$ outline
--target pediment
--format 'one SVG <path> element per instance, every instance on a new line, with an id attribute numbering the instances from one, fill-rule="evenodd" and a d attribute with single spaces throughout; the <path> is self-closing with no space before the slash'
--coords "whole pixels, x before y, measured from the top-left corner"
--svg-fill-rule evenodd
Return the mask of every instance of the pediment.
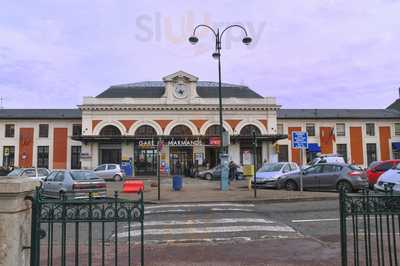
<path id="1" fill-rule="evenodd" d="M 169 81 L 174 81 L 178 79 L 185 79 L 192 82 L 196 82 L 198 79 L 199 78 L 195 76 L 181 70 L 179 71 L 174 73 L 167 76 L 163 77 L 163 80 L 164 82 Z"/>

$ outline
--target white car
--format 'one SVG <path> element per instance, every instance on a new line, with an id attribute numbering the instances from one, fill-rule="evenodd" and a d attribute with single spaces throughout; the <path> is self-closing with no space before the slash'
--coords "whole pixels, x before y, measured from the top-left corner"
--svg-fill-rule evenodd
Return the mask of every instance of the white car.
<path id="1" fill-rule="evenodd" d="M 345 164 L 344 158 L 339 156 L 329 156 L 331 155 L 324 156 L 323 154 L 323 156 L 315 158 L 311 161 L 310 165 L 314 165 L 322 163 L 332 163 L 337 164 L 335 163 L 341 164 Z"/>
<path id="2" fill-rule="evenodd" d="M 278 163 L 268 163 L 263 165 L 256 173 L 256 181 L 257 185 L 261 185 L 264 187 L 277 188 L 279 179 L 287 175 L 299 172 L 300 170 L 299 166 L 293 162 L 280 162 Z M 254 185 L 254 176 L 252 182 Z"/>
<path id="3" fill-rule="evenodd" d="M 32 178 L 41 182 L 43 182 L 45 178 L 49 175 L 50 171 L 48 169 L 44 168 L 16 168 L 7 175 L 7 176 L 14 177 L 19 176 L 23 176 Z"/>
<path id="4" fill-rule="evenodd" d="M 387 190 L 391 189 L 395 192 L 400 192 L 400 164 L 398 164 L 395 169 L 392 169 L 388 170 L 379 177 L 375 185 L 374 186 L 375 189 L 379 191 L 385 191 L 385 186 Z"/>

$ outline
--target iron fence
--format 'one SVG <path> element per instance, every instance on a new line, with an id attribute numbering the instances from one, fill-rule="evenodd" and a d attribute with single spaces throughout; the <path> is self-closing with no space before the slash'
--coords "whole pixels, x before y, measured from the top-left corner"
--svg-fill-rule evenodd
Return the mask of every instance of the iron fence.
<path id="1" fill-rule="evenodd" d="M 44 197 L 38 188 L 32 198 L 31 257 L 31 266 L 48 265 L 46 266 L 61 265 L 144 265 L 144 241 L 143 228 L 144 212 L 143 193 L 141 192 L 137 200 L 121 199 L 116 191 L 113 198 L 95 198 L 90 195 L 88 199 L 70 199 L 64 195 L 59 199 L 49 199 Z"/>
<path id="2" fill-rule="evenodd" d="M 340 197 L 340 219 L 341 241 L 341 249 L 342 265 L 399 265 L 400 253 L 400 241 L 399 237 L 400 231 L 400 195 L 392 193 L 394 191 L 378 192 L 373 192 L 365 190 L 361 193 L 346 193 L 341 190 Z"/>

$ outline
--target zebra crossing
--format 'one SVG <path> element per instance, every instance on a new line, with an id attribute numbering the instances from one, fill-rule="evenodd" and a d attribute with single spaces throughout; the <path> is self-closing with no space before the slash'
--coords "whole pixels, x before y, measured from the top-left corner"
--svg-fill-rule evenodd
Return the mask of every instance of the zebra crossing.
<path id="1" fill-rule="evenodd" d="M 170 204 L 149 206 L 145 208 L 144 236 L 146 244 L 159 244 L 208 242 L 239 241 L 249 241 L 263 239 L 299 238 L 303 236 L 293 228 L 285 224 L 261 216 L 257 212 L 254 204 L 224 203 L 194 203 L 192 204 Z M 122 226 L 113 237 L 117 237 L 119 241 L 131 236 L 137 239 L 140 237 L 140 225 Z"/>

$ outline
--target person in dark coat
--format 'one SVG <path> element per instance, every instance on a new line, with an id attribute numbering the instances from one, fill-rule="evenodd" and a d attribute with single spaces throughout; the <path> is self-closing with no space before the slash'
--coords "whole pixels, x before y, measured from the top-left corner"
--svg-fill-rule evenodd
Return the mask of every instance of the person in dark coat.
<path id="1" fill-rule="evenodd" d="M 176 162 L 175 166 L 176 170 L 176 174 L 180 175 L 181 173 L 181 164 L 179 160 L 177 161 Z"/>
<path id="2" fill-rule="evenodd" d="M 232 180 L 236 179 L 237 167 L 237 165 L 233 162 L 235 161 L 230 161 L 229 166 L 229 179 Z"/>

